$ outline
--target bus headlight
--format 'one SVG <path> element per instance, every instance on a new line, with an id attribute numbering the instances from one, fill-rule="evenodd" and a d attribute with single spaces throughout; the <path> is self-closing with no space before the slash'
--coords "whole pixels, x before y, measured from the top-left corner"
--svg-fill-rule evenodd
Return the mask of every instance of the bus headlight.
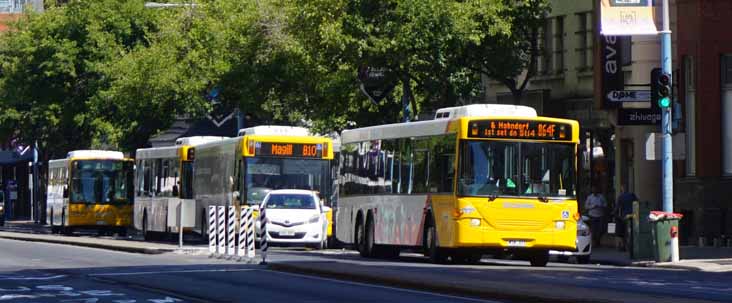
<path id="1" fill-rule="evenodd" d="M 565 228 L 565 222 L 563 221 L 555 221 L 555 228 L 559 230 L 564 230 Z"/>
<path id="2" fill-rule="evenodd" d="M 475 218 L 470 220 L 470 225 L 474 227 L 480 226 L 481 222 L 481 220 L 479 219 L 475 219 Z"/>

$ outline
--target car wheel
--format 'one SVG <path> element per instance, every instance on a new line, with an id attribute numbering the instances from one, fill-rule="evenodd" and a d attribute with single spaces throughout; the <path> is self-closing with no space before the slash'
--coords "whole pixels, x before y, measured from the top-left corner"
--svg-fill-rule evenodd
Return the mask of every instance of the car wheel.
<path id="1" fill-rule="evenodd" d="M 531 254 L 530 258 L 529 259 L 531 266 L 538 267 L 542 267 L 546 266 L 549 260 L 549 255 L 548 251 L 541 251 Z"/>

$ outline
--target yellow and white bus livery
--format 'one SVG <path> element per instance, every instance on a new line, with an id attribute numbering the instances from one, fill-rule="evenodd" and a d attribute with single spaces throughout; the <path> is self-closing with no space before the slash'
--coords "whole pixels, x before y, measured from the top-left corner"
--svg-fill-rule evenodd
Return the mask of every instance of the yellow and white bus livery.
<path id="1" fill-rule="evenodd" d="M 549 249 L 574 250 L 578 213 L 575 186 L 576 160 L 579 126 L 576 121 L 537 116 L 533 108 L 521 106 L 484 104 L 442 109 L 438 111 L 434 120 L 376 126 L 343 131 L 341 135 L 339 197 L 336 209 L 336 238 L 342 242 L 354 245 L 363 256 L 395 256 L 403 248 L 420 249 L 434 262 L 477 262 L 484 253 L 496 253 L 508 250 L 538 266 L 547 265 Z"/>
<path id="2" fill-rule="evenodd" d="M 131 224 L 134 198 L 133 182 L 134 174 L 134 164 L 133 160 L 125 158 L 123 153 L 115 151 L 91 150 L 76 150 L 68 153 L 66 159 L 50 160 L 49 165 L 47 195 L 47 215 L 53 232 L 71 233 L 74 228 L 92 228 L 101 231 L 115 231 L 122 235 L 126 235 L 127 229 Z"/>

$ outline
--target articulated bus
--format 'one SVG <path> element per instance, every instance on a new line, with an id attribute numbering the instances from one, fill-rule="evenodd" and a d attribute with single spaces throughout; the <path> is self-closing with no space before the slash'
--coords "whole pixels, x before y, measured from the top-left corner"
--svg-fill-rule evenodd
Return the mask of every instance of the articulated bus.
<path id="1" fill-rule="evenodd" d="M 180 199 L 193 199 L 193 163 L 195 155 L 191 151 L 193 146 L 209 142 L 220 141 L 226 137 L 198 136 L 181 138 L 176 140 L 176 145 L 172 146 L 145 148 L 136 150 L 136 166 L 135 181 L 136 185 L 133 223 L 136 229 L 142 231 L 145 239 L 150 239 L 154 233 L 173 232 L 168 223 L 169 202 L 176 202 Z"/>
<path id="2" fill-rule="evenodd" d="M 333 158 L 332 142 L 330 138 L 311 135 L 307 129 L 298 127 L 278 126 L 259 126 L 240 130 L 239 137 L 205 144 L 194 147 L 196 158 L 194 166 L 194 188 L 197 212 L 196 225 L 203 235 L 207 233 L 207 209 L 209 205 L 238 206 L 250 206 L 257 209 L 268 192 L 275 189 L 302 189 L 319 191 L 328 206 L 331 192 L 330 162 Z M 289 239 L 297 239 L 298 234 L 281 237 Z"/>
<path id="3" fill-rule="evenodd" d="M 67 153 L 67 158 L 49 161 L 47 197 L 47 215 L 53 232 L 71 233 L 74 228 L 92 228 L 101 231 L 115 231 L 122 235 L 126 235 L 127 229 L 131 224 L 134 198 L 134 164 L 133 160 L 125 158 L 122 152 L 95 150 L 78 150 Z"/>
<path id="4" fill-rule="evenodd" d="M 336 208 L 336 237 L 341 242 L 354 245 L 362 256 L 394 257 L 403 249 L 420 249 L 434 262 L 478 262 L 484 253 L 496 254 L 508 251 L 523 259 L 528 259 L 533 266 L 545 266 L 548 260 L 548 250 L 575 250 L 578 214 L 575 185 L 579 123 L 573 120 L 539 117 L 533 108 L 508 105 L 471 105 L 438 110 L 435 120 L 384 125 L 343 131 L 341 135 L 341 163 L 338 204 Z"/>

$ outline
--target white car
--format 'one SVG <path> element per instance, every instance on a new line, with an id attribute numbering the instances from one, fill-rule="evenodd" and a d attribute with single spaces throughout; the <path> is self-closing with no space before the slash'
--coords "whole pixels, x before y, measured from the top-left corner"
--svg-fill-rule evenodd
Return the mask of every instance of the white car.
<path id="1" fill-rule="evenodd" d="M 271 245 L 301 245 L 318 249 L 324 249 L 327 244 L 327 232 L 328 222 L 325 215 L 331 209 L 323 205 L 316 192 L 307 190 L 289 190 L 276 190 L 269 192 L 263 200 L 267 221 L 267 242 Z M 256 220 L 257 234 L 260 234 L 260 220 Z"/>
<path id="2" fill-rule="evenodd" d="M 549 251 L 550 255 L 555 255 L 561 258 L 567 258 L 572 256 L 576 257 L 578 263 L 584 264 L 589 263 L 592 250 L 592 236 L 591 231 L 589 225 L 584 221 L 588 221 L 589 217 L 583 216 L 578 222 L 577 227 L 577 236 L 576 243 L 577 249 L 574 251 L 561 251 L 551 250 Z"/>

